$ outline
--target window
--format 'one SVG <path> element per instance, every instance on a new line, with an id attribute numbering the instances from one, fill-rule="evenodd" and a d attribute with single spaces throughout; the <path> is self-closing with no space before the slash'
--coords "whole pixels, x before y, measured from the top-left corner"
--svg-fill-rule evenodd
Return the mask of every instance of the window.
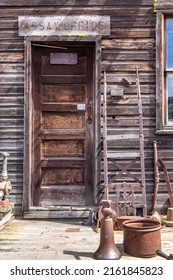
<path id="1" fill-rule="evenodd" d="M 173 133 L 173 14 L 165 14 L 162 12 L 158 11 L 157 17 L 156 34 L 156 133 Z"/>
<path id="2" fill-rule="evenodd" d="M 173 18 L 167 18 L 166 21 L 166 68 L 165 72 L 166 78 L 167 100 L 166 105 L 167 103 L 166 114 L 166 123 L 173 126 Z"/>

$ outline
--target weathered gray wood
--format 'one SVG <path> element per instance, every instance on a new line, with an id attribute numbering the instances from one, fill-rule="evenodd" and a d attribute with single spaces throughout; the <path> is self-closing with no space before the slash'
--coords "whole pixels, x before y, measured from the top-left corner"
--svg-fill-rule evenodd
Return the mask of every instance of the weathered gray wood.
<path id="1" fill-rule="evenodd" d="M 127 127 L 131 127 L 135 128 L 138 127 L 138 119 L 132 118 L 130 118 L 126 116 L 122 117 L 117 117 L 113 119 L 111 118 L 110 120 L 108 117 L 108 127 L 110 127 L 114 128 L 116 126 L 117 128 L 121 128 L 124 127 L 124 129 L 129 128 Z M 144 128 L 147 127 L 155 127 L 155 118 L 145 118 L 143 122 L 144 126 Z"/>
<path id="2" fill-rule="evenodd" d="M 165 8 L 158 10 L 158 11 L 166 14 L 170 16 L 172 15 L 173 11 L 173 9 L 169 8 L 171 9 L 163 9 Z"/>
<path id="3" fill-rule="evenodd" d="M 136 106 L 131 106 L 131 110 L 130 111 L 128 105 L 127 107 L 123 106 L 123 108 L 119 107 L 120 108 L 110 107 L 109 107 L 107 111 L 108 111 L 108 116 L 133 116 L 137 115 L 137 110 Z M 149 116 L 155 116 L 155 106 L 151 106 L 150 108 L 146 107 L 145 107 L 143 111 L 143 115 L 144 117 Z"/>
<path id="4" fill-rule="evenodd" d="M 12 29 L 16 29 L 16 31 L 18 27 L 18 23 L 16 19 L 6 18 L 2 18 L 1 17 L 0 22 L 1 29 L 8 29 L 6 28 L 10 29 L 8 28 Z"/>
<path id="5" fill-rule="evenodd" d="M 24 44 L 22 40 L 19 40 L 15 39 L 17 40 L 7 41 L 1 41 L 0 50 L 1 51 L 5 52 L 10 51 L 23 51 L 24 49 Z"/>
<path id="6" fill-rule="evenodd" d="M 17 62 L 15 63 L 22 62 L 22 64 L 24 60 L 24 56 L 23 53 L 18 53 L 12 52 L 14 53 L 0 53 L 0 61 L 1 63 L 6 62 L 15 62 L 13 63 Z"/>
<path id="7" fill-rule="evenodd" d="M 149 49 L 153 50 L 154 46 L 155 46 L 155 42 L 153 38 L 138 38 L 140 39 L 133 38 L 127 39 L 127 38 L 125 39 L 111 39 L 113 40 L 107 39 L 103 39 L 102 42 L 102 48 L 105 49 L 117 49 L 122 50 L 127 49 L 134 50 L 134 49 L 138 50 L 142 50 Z"/>
<path id="8" fill-rule="evenodd" d="M 23 108 L 14 108 L 16 109 L 12 108 L 11 110 L 7 109 L 4 109 L 3 111 L 2 107 L 0 111 L 0 116 L 7 117 L 7 116 L 10 117 L 21 116 L 23 117 L 24 112 Z"/>
<path id="9" fill-rule="evenodd" d="M 138 66 L 140 70 L 143 73 L 148 72 L 152 73 L 151 72 L 155 73 L 155 62 L 153 61 L 149 62 L 145 61 L 139 63 L 138 61 L 129 61 L 128 64 L 125 63 L 121 60 L 116 62 L 112 62 L 111 65 L 109 60 L 104 60 L 102 64 L 102 70 L 105 71 L 110 71 L 117 72 L 115 71 L 124 72 L 131 72 L 131 74 L 134 70 L 135 66 Z"/>
<path id="10" fill-rule="evenodd" d="M 141 37 L 143 38 L 148 37 L 152 38 L 155 34 L 155 30 L 154 28 L 152 29 L 150 28 L 143 30 L 135 28 L 133 30 L 132 28 L 128 29 L 127 28 L 124 32 L 123 28 L 114 28 L 113 30 L 112 28 L 111 38 L 141 38 Z"/>
<path id="11" fill-rule="evenodd" d="M 105 50 L 107 49 L 103 50 L 103 60 L 108 60 L 108 61 L 112 60 L 113 62 L 118 61 L 146 61 L 150 60 L 150 61 L 154 60 L 155 56 L 155 54 L 153 50 L 149 52 L 150 51 L 144 50 L 136 50 L 138 51 L 130 50 L 122 50 L 121 52 L 117 50 L 116 51 L 111 49 L 112 50 Z M 135 68 L 134 69 L 135 71 Z"/>
<path id="12" fill-rule="evenodd" d="M 77 0 L 79 1 L 73 0 L 58 0 L 60 1 L 52 0 L 43 0 L 40 2 L 39 0 L 35 0 L 31 1 L 23 0 L 19 2 L 18 0 L 13 0 L 11 3 L 11 0 L 2 0 L 0 4 L 0 6 L 12 6 L 10 7 L 17 6 L 28 6 L 28 4 L 35 6 L 41 6 L 43 5 L 48 6 L 52 5 L 63 6 L 73 5 L 86 6 L 93 6 L 95 5 L 100 6 L 104 6 L 105 2 L 105 0 L 94 0 L 90 1 L 86 0 Z M 135 6 L 139 4 L 141 6 L 148 6 L 153 4 L 152 0 L 131 0 L 129 3 L 129 0 L 122 0 L 121 2 L 117 0 L 108 0 L 106 3 L 106 5 L 111 6 L 113 5 L 118 6 Z"/>
<path id="13" fill-rule="evenodd" d="M 152 17 L 152 15 L 149 17 L 145 18 L 141 17 L 143 16 L 136 18 L 135 22 L 132 18 L 128 17 L 130 18 L 127 17 L 125 21 L 123 17 L 118 17 L 118 16 L 112 19 L 112 27 L 115 28 L 120 28 L 124 27 L 131 26 L 134 28 L 140 28 L 144 26 L 147 27 L 155 27 L 155 18 Z"/>
<path id="14" fill-rule="evenodd" d="M 160 9 L 165 10 L 173 9 L 173 2 L 170 0 L 163 0 L 165 1 L 158 0 L 155 5 L 156 5 L 156 10 L 162 10 Z"/>
<path id="15" fill-rule="evenodd" d="M 50 186 L 44 186 L 41 188 L 40 201 L 39 205 L 37 206 L 42 206 L 42 207 L 46 206 L 47 207 L 52 206 L 56 206 L 60 205 L 65 206 L 65 205 L 78 206 L 85 206 L 85 186 L 59 186 L 52 186 L 48 185 Z M 58 189 L 58 193 L 57 191 Z"/>
<path id="16" fill-rule="evenodd" d="M 108 83 L 114 84 L 112 83 L 117 83 L 122 86 L 124 85 L 124 83 L 122 79 L 124 78 L 132 84 L 135 84 L 135 76 L 131 74 L 131 75 L 126 74 L 125 76 L 123 73 L 122 73 L 118 75 L 118 78 L 116 74 L 117 73 L 111 73 L 107 75 L 108 77 L 107 76 Z M 146 74 L 141 74 L 141 83 L 154 83 L 155 81 L 155 75 L 153 74 L 148 75 L 148 74 L 144 73 Z"/>
<path id="17" fill-rule="evenodd" d="M 55 209 L 48 208 L 44 209 L 40 209 L 40 207 L 37 209 L 31 209 L 31 211 L 27 213 L 28 212 L 24 212 L 24 218 L 29 219 L 59 219 L 64 218 L 66 219 L 71 218 L 69 219 L 78 218 L 88 218 L 88 216 L 90 211 L 91 210 L 86 208 L 79 210 L 75 211 L 74 209 L 74 212 L 72 207 L 71 210 L 67 210 L 62 208 L 58 210 L 59 209 L 53 208 Z"/>
<path id="18" fill-rule="evenodd" d="M 153 15 L 153 7 L 152 5 L 148 6 L 128 6 L 127 7 L 123 6 L 123 10 L 121 5 L 119 6 L 114 5 L 110 6 L 90 6 L 86 5 L 88 6 L 82 8 L 83 12 L 87 7 L 87 14 L 92 15 L 98 15 L 103 14 L 113 16 L 124 16 L 125 14 L 129 17 L 133 17 L 134 15 L 143 16 L 148 16 Z M 54 15 L 77 15 L 81 14 L 81 6 L 74 6 L 74 7 L 73 11 L 70 6 L 65 7 L 65 6 L 61 7 L 61 9 L 56 9 L 53 7 L 49 5 L 49 7 L 40 6 L 39 9 L 39 16 L 43 15 L 45 16 Z M 31 16 L 31 14 L 37 16 L 38 16 L 38 10 L 33 8 L 31 4 L 27 9 L 24 6 L 15 8 L 16 9 L 12 9 L 8 6 L 0 8 L 0 16 L 5 17 L 3 16 L 10 17 L 27 16 Z"/>

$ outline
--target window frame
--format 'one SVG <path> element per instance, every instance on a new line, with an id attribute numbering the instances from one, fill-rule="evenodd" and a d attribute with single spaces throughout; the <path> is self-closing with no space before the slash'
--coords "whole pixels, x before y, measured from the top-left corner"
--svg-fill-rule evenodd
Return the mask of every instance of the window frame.
<path id="1" fill-rule="evenodd" d="M 171 13 L 166 12 L 162 11 L 157 11 L 156 30 L 156 134 L 173 134 L 173 121 L 168 124 L 167 119 L 167 106 L 168 108 L 167 99 L 167 75 L 170 71 L 166 66 L 166 19 L 171 18 L 173 18 L 173 12 Z M 173 71 L 170 72 L 173 73 Z"/>

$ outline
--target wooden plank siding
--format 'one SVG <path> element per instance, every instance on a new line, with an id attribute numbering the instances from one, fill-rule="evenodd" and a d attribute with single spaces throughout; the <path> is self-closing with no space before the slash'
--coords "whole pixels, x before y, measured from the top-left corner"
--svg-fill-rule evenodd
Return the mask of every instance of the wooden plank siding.
<path id="1" fill-rule="evenodd" d="M 135 79 L 136 79 L 135 68 L 138 65 L 143 107 L 143 117 L 145 144 L 146 170 L 146 182 L 148 205 L 149 212 L 152 207 L 152 201 L 154 181 L 153 158 L 153 141 L 157 140 L 159 153 L 166 164 L 169 172 L 171 183 L 173 180 L 173 160 L 172 135 L 155 135 L 156 125 L 156 116 L 155 112 L 156 104 L 155 94 L 156 88 L 156 75 L 155 39 L 156 17 L 153 10 L 153 0 L 78 0 L 62 0 L 58 1 L 52 0 L 29 0 L 25 1 L 11 0 L 1 0 L 0 5 L 0 122 L 0 151 L 8 151 L 10 155 L 8 166 L 9 178 L 12 183 L 12 191 L 10 195 L 10 199 L 15 205 L 15 214 L 22 214 L 23 176 L 24 116 L 24 38 L 18 36 L 18 15 L 22 16 L 75 15 L 85 14 L 86 15 L 110 15 L 111 19 L 111 36 L 102 36 L 101 47 L 101 53 L 102 57 L 101 70 L 107 72 L 107 80 L 108 84 L 123 87 L 124 91 L 124 98 L 119 98 L 111 97 L 108 93 L 108 135 L 114 136 L 112 140 L 108 142 L 108 151 L 114 153 L 118 152 L 124 154 L 124 159 L 121 159 L 120 163 L 124 164 L 128 162 L 128 158 L 132 157 L 133 152 L 139 152 L 139 142 L 133 139 L 133 135 L 138 133 L 137 98 Z M 161 182 L 159 186 L 158 204 L 164 213 L 169 205 L 166 187 L 164 180 L 161 174 Z M 138 163 L 131 171 L 136 175 L 140 175 L 140 167 Z M 131 86 L 127 87 L 122 85 L 122 77 L 131 82 Z M 103 183 L 103 162 L 101 165 L 101 190 Z M 113 171 L 113 164 L 109 161 L 109 172 Z M 127 134 L 130 139 L 125 140 Z"/>

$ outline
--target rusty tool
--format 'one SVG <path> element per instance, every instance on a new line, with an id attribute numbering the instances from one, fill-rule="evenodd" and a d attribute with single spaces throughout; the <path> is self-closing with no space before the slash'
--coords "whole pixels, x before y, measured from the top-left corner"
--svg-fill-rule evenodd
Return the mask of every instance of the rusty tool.
<path id="1" fill-rule="evenodd" d="M 171 187 L 169 175 L 165 164 L 161 158 L 159 158 L 158 161 L 161 166 L 163 170 L 165 179 L 168 192 L 170 204 L 171 207 L 173 207 L 173 195 Z"/>
<path id="2" fill-rule="evenodd" d="M 158 220 L 160 223 L 162 220 L 157 210 L 156 211 L 157 207 L 157 196 L 159 185 L 159 174 L 158 161 L 157 146 L 157 142 L 155 141 L 153 141 L 154 160 L 154 189 L 153 204 L 153 208 L 151 218 L 153 220 Z"/>
<path id="3" fill-rule="evenodd" d="M 158 162 L 157 147 L 157 142 L 155 141 L 153 141 L 154 158 L 154 190 L 153 205 L 153 212 L 155 212 L 157 207 L 157 196 L 159 184 L 159 175 Z"/>
<path id="4" fill-rule="evenodd" d="M 159 164 L 162 169 L 164 174 L 164 176 L 166 183 L 168 194 L 169 196 L 170 206 L 173 207 L 173 195 L 172 191 L 171 186 L 169 175 L 165 164 L 161 158 L 159 156 L 158 158 L 157 149 L 157 142 L 155 141 L 153 141 L 154 157 L 154 190 L 153 205 L 153 209 L 151 219 L 160 221 L 161 223 L 162 221 L 162 219 L 158 212 L 156 211 L 157 207 L 157 196 L 160 178 L 159 177 Z"/>
<path id="5" fill-rule="evenodd" d="M 173 254 L 170 254 L 169 256 L 165 254 L 165 253 L 160 250 L 156 250 L 156 254 L 166 259 L 167 260 L 173 260 Z"/>

